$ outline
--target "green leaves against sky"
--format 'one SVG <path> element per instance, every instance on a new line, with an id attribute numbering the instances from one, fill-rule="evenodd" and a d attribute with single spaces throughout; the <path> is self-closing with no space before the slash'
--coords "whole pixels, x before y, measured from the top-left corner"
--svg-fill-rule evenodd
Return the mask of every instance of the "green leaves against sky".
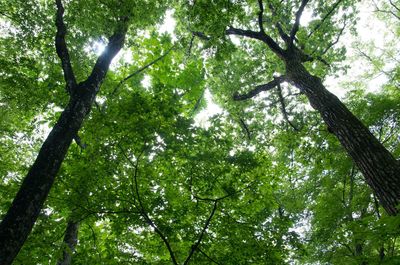
<path id="1" fill-rule="evenodd" d="M 129 16 L 131 24 L 122 56 L 113 62 L 90 114 L 79 133 L 82 144 L 73 143 L 33 231 L 13 264 L 55 264 L 62 255 L 64 233 L 69 219 L 80 223 L 78 242 L 71 264 L 174 264 L 242 264 L 400 264 L 399 230 L 400 218 L 386 215 L 359 171 L 302 93 L 291 84 L 282 84 L 281 91 L 284 107 L 278 90 L 267 91 L 248 101 L 233 101 L 233 95 L 245 93 L 285 72 L 284 63 L 261 43 L 241 37 L 232 38 L 224 33 L 229 26 L 257 30 L 258 1 L 110 1 L 75 1 L 64 1 L 67 32 L 66 39 L 75 73 L 79 82 L 87 76 L 97 57 L 92 47 L 106 44 L 120 17 Z M 318 60 L 305 63 L 307 70 L 325 80 L 346 74 L 351 77 L 354 65 L 364 61 L 358 80 L 351 79 L 335 84 L 336 88 L 347 92 L 343 102 L 362 121 L 397 159 L 400 154 L 399 133 L 400 101 L 398 55 L 399 18 L 399 1 L 317 1 L 311 1 L 306 9 L 311 19 L 300 26 L 295 44 Z M 52 1 L 2 1 L 0 5 L 0 161 L 0 216 L 6 213 L 49 128 L 53 126 L 68 101 L 61 66 L 54 47 L 55 25 L 55 6 Z M 276 24 L 289 32 L 301 1 L 265 1 L 265 31 L 281 45 Z M 367 15 L 388 27 L 386 49 L 357 39 L 357 20 Z M 197 113 L 215 103 L 224 111 L 209 117 L 209 127 L 196 122 Z M 172 11 L 177 24 L 173 35 L 158 32 L 168 10 Z M 368 90 L 367 82 L 380 74 L 385 77 L 375 90 Z M 211 93 L 214 103 L 208 102 L 204 96 L 207 90 Z M 199 37 L 192 32 L 201 32 L 207 39 Z M 339 37 L 353 40 L 338 41 Z"/>

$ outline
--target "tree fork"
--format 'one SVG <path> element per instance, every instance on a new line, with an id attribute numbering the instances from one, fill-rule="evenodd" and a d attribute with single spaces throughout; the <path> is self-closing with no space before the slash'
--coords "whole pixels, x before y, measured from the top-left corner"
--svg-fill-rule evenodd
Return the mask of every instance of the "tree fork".
<path id="1" fill-rule="evenodd" d="M 84 81 L 78 84 L 75 83 L 75 79 L 69 59 L 68 52 L 64 39 L 66 30 L 62 17 L 64 9 L 60 0 L 56 0 L 57 11 L 56 20 L 57 32 L 55 40 L 56 51 L 61 60 L 61 65 L 63 69 L 67 89 L 70 94 L 70 100 L 57 122 L 44 142 L 34 162 L 23 181 L 21 186 L 12 204 L 4 218 L 0 224 L 0 265 L 7 265 L 12 263 L 29 235 L 37 219 L 50 190 L 64 158 L 73 139 L 77 134 L 82 125 L 85 118 L 89 113 L 101 84 L 105 77 L 112 60 L 123 46 L 128 23 L 128 19 L 123 19 L 122 24 L 109 39 L 109 42 L 104 51 L 99 57 L 96 62 L 89 77 Z"/>

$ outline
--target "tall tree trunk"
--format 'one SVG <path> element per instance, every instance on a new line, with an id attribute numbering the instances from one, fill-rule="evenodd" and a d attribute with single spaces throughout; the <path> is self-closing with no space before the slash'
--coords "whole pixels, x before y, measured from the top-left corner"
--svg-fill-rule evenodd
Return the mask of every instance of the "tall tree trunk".
<path id="1" fill-rule="evenodd" d="M 57 265 L 69 265 L 71 264 L 72 256 L 75 251 L 76 246 L 77 244 L 78 238 L 79 222 L 69 221 L 68 223 L 63 242 L 63 255 L 61 259 L 57 262 Z"/>
<path id="2" fill-rule="evenodd" d="M 400 165 L 392 155 L 377 139 L 359 119 L 355 117 L 339 99 L 325 88 L 319 78 L 310 74 L 305 68 L 299 60 L 285 59 L 287 80 L 301 90 L 307 97 L 312 107 L 318 111 L 327 125 L 329 129 L 339 140 L 342 145 L 365 177 L 366 181 L 373 190 L 384 208 L 391 215 L 395 215 L 399 212 L 396 208 L 400 201 Z"/>
<path id="3" fill-rule="evenodd" d="M 42 146 L 36 159 L 25 178 L 12 204 L 0 225 L 0 264 L 3 265 L 11 264 L 27 238 L 33 227 L 36 221 L 50 190 L 64 158 L 73 139 L 77 134 L 85 118 L 89 113 L 96 96 L 105 77 L 111 62 L 115 55 L 119 52 L 123 45 L 127 28 L 127 18 L 123 20 L 123 24 L 114 33 L 109 39 L 109 42 L 104 51 L 97 60 L 89 77 L 83 82 L 76 84 L 64 38 L 67 31 L 62 18 L 64 10 L 60 0 L 56 0 L 57 12 L 56 23 L 57 27 L 56 42 L 56 47 L 57 53 L 61 60 L 67 89 L 70 94 L 70 99 L 68 104 Z"/>

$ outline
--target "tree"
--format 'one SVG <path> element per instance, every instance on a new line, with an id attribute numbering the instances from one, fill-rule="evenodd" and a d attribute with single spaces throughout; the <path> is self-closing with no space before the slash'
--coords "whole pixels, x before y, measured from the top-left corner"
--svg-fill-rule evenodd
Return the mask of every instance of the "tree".
<path id="1" fill-rule="evenodd" d="M 397 264 L 399 259 L 399 216 L 388 216 L 358 169 L 315 110 L 309 108 L 307 95 L 286 81 L 250 100 L 232 101 L 232 95 L 248 95 L 255 85 L 275 76 L 277 83 L 286 71 L 285 63 L 259 41 L 225 35 L 230 26 L 259 30 L 258 20 L 253 19 L 260 10 L 259 1 L 196 1 L 174 6 L 177 2 L 169 2 L 174 9 L 166 11 L 166 3 L 136 1 L 67 1 L 64 17 L 68 30 L 66 41 L 76 80 L 86 80 L 101 53 L 96 47 L 107 44 L 107 37 L 119 22 L 114 18 L 132 14 L 121 59 L 113 62 L 98 92 L 91 111 L 79 129 L 79 136 L 70 146 L 30 235 L 14 260 L 13 264 L 207 264 Z M 6 213 L 28 169 L 41 145 L 42 128 L 52 128 L 70 99 L 54 48 L 56 6 L 34 1 L 12 1 L 0 4 L 0 15 L 9 31 L 0 34 L 0 123 L 0 215 Z M 373 64 L 371 75 L 383 69 L 388 75 L 387 83 L 373 93 L 365 92 L 370 68 L 363 68 L 359 79 L 342 84 L 349 92 L 342 101 L 395 157 L 399 156 L 399 93 L 395 71 L 397 55 L 388 47 L 381 62 L 377 62 L 377 47 L 363 43 L 356 45 L 371 61 L 359 52 L 353 56 L 360 56 Z M 334 63 L 345 59 L 344 50 L 336 45 L 337 35 L 347 34 L 356 19 L 354 2 L 343 0 L 338 2 L 312 1 L 303 10 L 306 18 L 312 6 L 320 15 L 307 22 L 302 19 L 293 44 L 316 60 L 303 63 L 308 72 L 323 79 L 329 75 L 340 75 L 345 68 Z M 284 51 L 289 46 L 280 38 L 278 26 L 289 35 L 300 3 L 295 1 L 264 1 L 262 20 L 266 32 Z M 178 24 L 174 35 L 162 30 L 172 15 Z M 211 112 L 214 106 L 209 101 L 217 101 L 223 109 L 200 121 L 203 111 Z M 377 5 L 386 11 L 389 5 Z"/>
<path id="2" fill-rule="evenodd" d="M 243 37 L 260 42 L 279 60 L 273 63 L 275 68 L 268 72 L 283 73 L 279 76 L 274 76 L 272 81 L 258 86 L 246 93 L 233 95 L 235 100 L 244 100 L 252 98 L 261 92 L 270 90 L 285 82 L 298 88 L 308 99 L 312 107 L 319 112 L 329 131 L 335 135 L 363 174 L 367 183 L 374 191 L 383 206 L 389 214 L 394 215 L 398 212 L 397 208 L 400 198 L 400 179 L 399 175 L 400 165 L 389 151 L 385 148 L 359 119 L 353 115 L 339 99 L 325 88 L 320 77 L 311 73 L 315 71 L 318 75 L 318 68 L 313 67 L 319 63 L 329 66 L 330 62 L 322 58 L 337 42 L 352 14 L 345 11 L 353 5 L 352 1 L 320 2 L 314 2 L 313 8 L 318 10 L 318 19 L 307 27 L 302 28 L 300 24 L 301 17 L 309 1 L 305 0 L 298 4 L 294 1 L 283 5 L 280 1 L 268 2 L 269 17 L 265 15 L 266 12 L 263 1 L 259 0 L 257 4 L 252 3 L 247 6 L 250 13 L 240 4 L 221 5 L 215 4 L 209 9 L 201 3 L 192 4 L 188 12 L 194 35 L 210 41 L 211 36 L 234 35 Z M 337 21 L 334 14 L 340 6 L 345 13 L 342 17 L 344 26 L 336 29 Z M 255 27 L 253 21 L 256 17 L 258 30 L 237 28 L 234 24 L 245 27 Z M 217 13 L 223 14 L 222 19 L 218 18 Z M 279 41 L 274 40 L 273 36 L 279 36 Z M 256 13 L 257 8 L 258 17 L 249 15 Z M 267 60 L 272 59 L 269 54 Z M 326 40 L 330 41 L 327 45 Z"/>
<path id="3" fill-rule="evenodd" d="M 57 54 L 61 61 L 66 88 L 70 100 L 41 148 L 35 161 L 28 172 L 9 210 L 0 225 L 0 258 L 3 264 L 10 264 L 17 254 L 30 232 L 37 218 L 49 192 L 62 162 L 73 139 L 77 139 L 78 130 L 89 113 L 96 96 L 105 77 L 112 60 L 121 49 L 123 45 L 132 14 L 129 5 L 115 6 L 108 7 L 111 14 L 115 11 L 116 16 L 111 16 L 113 32 L 103 53 L 99 56 L 88 77 L 83 82 L 78 82 L 73 70 L 65 38 L 67 31 L 63 16 L 64 10 L 61 0 L 56 0 L 56 23 L 57 31 L 55 39 L 55 43 Z"/>

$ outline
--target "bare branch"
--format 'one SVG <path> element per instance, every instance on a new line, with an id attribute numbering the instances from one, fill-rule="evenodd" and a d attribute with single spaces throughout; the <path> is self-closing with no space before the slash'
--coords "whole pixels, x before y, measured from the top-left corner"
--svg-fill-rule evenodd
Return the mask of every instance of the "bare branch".
<path id="1" fill-rule="evenodd" d="M 246 100 L 252 98 L 262 92 L 270 90 L 274 88 L 278 85 L 285 81 L 285 77 L 283 76 L 279 76 L 281 77 L 274 77 L 274 79 L 273 80 L 266 84 L 256 86 L 256 88 L 245 94 L 240 95 L 236 94 L 232 98 L 236 101 Z"/>
<path id="2" fill-rule="evenodd" d="M 335 10 L 343 0 L 338 0 L 338 1 L 334 3 L 330 9 L 321 20 L 320 23 L 316 25 L 312 31 L 308 34 L 307 38 L 308 38 L 318 30 L 322 25 L 325 21 L 327 19 L 328 19 Z"/>
<path id="3" fill-rule="evenodd" d="M 289 119 L 284 98 L 282 94 L 282 92 L 280 84 L 278 84 L 277 87 L 278 94 L 280 103 L 281 103 L 281 110 L 284 117 L 284 118 L 287 122 L 295 131 L 299 131 L 299 130 Z"/>
<path id="4" fill-rule="evenodd" d="M 298 30 L 299 30 L 300 22 L 301 17 L 303 12 L 306 5 L 309 1 L 310 0 L 302 0 L 301 4 L 297 12 L 296 11 L 295 19 L 295 23 L 294 23 L 290 33 L 290 39 L 292 43 L 295 38 L 295 36 Z"/>
<path id="5" fill-rule="evenodd" d="M 187 265 L 190 261 L 190 260 L 194 253 L 197 249 L 212 219 L 216 211 L 217 207 L 218 200 L 215 200 L 214 203 L 213 208 L 210 215 L 206 221 L 202 230 L 198 238 L 196 243 L 193 245 L 192 246 L 191 250 L 188 256 L 184 262 L 184 265 Z"/>
<path id="6" fill-rule="evenodd" d="M 61 65 L 63 70 L 64 77 L 66 84 L 66 88 L 67 92 L 71 94 L 73 90 L 76 86 L 76 79 L 72 67 L 70 60 L 69 54 L 65 39 L 66 34 L 67 30 L 63 20 L 64 8 L 61 0 L 56 0 L 57 11 L 56 14 L 56 25 L 57 29 L 55 41 L 55 45 L 57 54 L 61 61 Z"/>

